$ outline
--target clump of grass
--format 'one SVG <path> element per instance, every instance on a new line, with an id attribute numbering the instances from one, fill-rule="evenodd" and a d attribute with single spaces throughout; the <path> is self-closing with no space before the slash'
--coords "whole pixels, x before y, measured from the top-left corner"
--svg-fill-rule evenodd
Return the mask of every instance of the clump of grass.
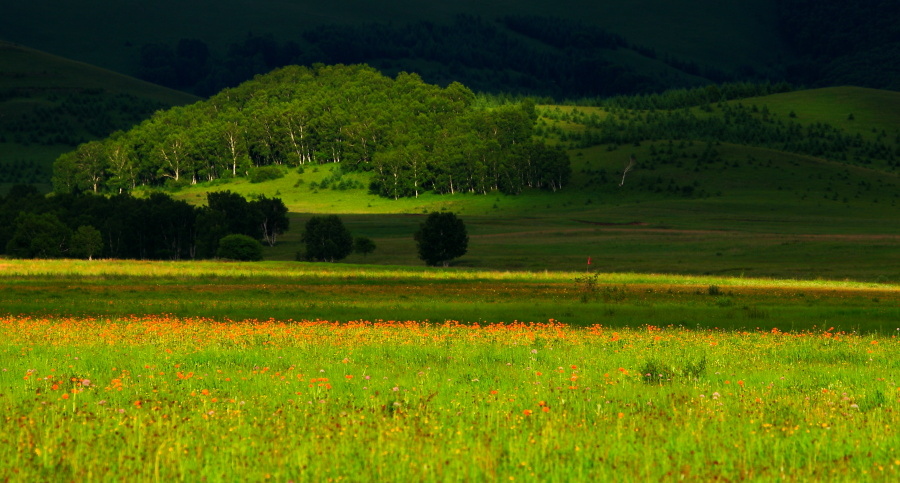
<path id="1" fill-rule="evenodd" d="M 657 385 L 666 384 L 672 382 L 675 375 L 671 367 L 655 360 L 647 360 L 640 370 L 644 382 L 648 384 Z"/>
<path id="2" fill-rule="evenodd" d="M 623 285 L 619 286 L 610 285 L 605 287 L 602 292 L 602 297 L 605 303 L 615 302 L 621 302 L 626 299 L 627 291 L 627 286 Z"/>
<path id="3" fill-rule="evenodd" d="M 649 359 L 645 362 L 640 371 L 644 382 L 651 385 L 659 385 L 671 383 L 676 380 L 695 381 L 699 380 L 706 373 L 707 361 L 705 356 L 695 361 L 682 362 L 680 366 L 675 363 L 665 363 L 656 359 Z"/>

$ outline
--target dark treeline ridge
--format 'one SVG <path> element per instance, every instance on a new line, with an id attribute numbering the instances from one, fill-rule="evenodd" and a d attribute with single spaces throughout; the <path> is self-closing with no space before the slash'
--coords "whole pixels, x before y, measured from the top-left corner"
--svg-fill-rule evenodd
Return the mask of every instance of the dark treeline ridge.
<path id="1" fill-rule="evenodd" d="M 239 195 L 226 191 L 209 193 L 207 206 L 196 207 L 157 191 L 144 198 L 137 198 L 127 194 L 109 196 L 75 193 L 44 196 L 32 185 L 15 185 L 0 203 L 0 253 L 19 258 L 62 258 L 177 259 L 211 258 L 217 255 L 219 240 L 230 234 L 245 235 L 272 245 L 276 243 L 277 237 L 289 228 L 286 207 L 280 199 L 263 197 L 248 201 Z"/>
<path id="2" fill-rule="evenodd" d="M 798 60 L 787 67 L 787 77 L 796 83 L 814 86 L 839 85 L 853 85 L 900 91 L 900 10 L 895 0 L 781 0 L 778 6 L 779 34 L 791 45 Z"/>
<path id="3" fill-rule="evenodd" d="M 766 106 L 724 103 L 704 105 L 698 108 L 685 108 L 670 110 L 630 110 L 613 108 L 608 116 L 602 118 L 595 113 L 589 114 L 577 109 L 571 112 L 565 112 L 559 109 L 545 109 L 541 114 L 550 119 L 572 122 L 586 126 L 582 132 L 569 132 L 550 126 L 538 126 L 538 134 L 568 142 L 572 147 L 636 145 L 646 141 L 689 140 L 730 143 L 769 148 L 794 153 L 826 158 L 850 164 L 898 170 L 900 166 L 900 131 L 890 134 L 885 131 L 875 133 L 874 139 L 867 139 L 858 134 L 852 135 L 826 123 L 803 124 L 793 119 L 772 115 Z"/>
<path id="4" fill-rule="evenodd" d="M 508 93 L 554 98 L 601 97 L 659 92 L 669 89 L 727 82 L 786 81 L 796 85 L 819 86 L 851 85 L 900 90 L 900 12 L 891 0 L 863 0 L 857 3 L 838 0 L 785 0 L 776 6 L 778 34 L 794 50 L 792 59 L 773 59 L 765 74 L 747 65 L 734 70 L 678 58 L 632 42 L 622 36 L 582 22 L 553 17 L 514 15 L 493 20 L 462 14 L 445 24 L 423 21 L 406 24 L 322 25 L 298 33 L 295 39 L 277 39 L 270 35 L 248 35 L 220 52 L 210 48 L 202 39 L 182 39 L 172 44 L 157 43 L 142 45 L 138 77 L 158 84 L 207 96 L 279 67 L 293 65 L 368 63 L 389 75 L 402 71 L 418 72 L 427 82 L 444 85 L 456 80 L 479 92 Z M 675 75 L 663 79 L 610 60 L 606 53 L 623 48 L 669 67 Z"/>
<path id="5" fill-rule="evenodd" d="M 446 85 L 455 80 L 479 92 L 508 93 L 557 98 L 608 96 L 662 91 L 670 88 L 737 80 L 737 74 L 659 54 L 652 49 L 630 43 L 625 38 L 588 24 L 559 18 L 531 16 L 507 16 L 494 21 L 470 15 L 459 15 L 446 24 L 423 21 L 408 24 L 322 25 L 300 33 L 297 39 L 281 40 L 269 35 L 252 35 L 233 43 L 223 52 L 216 52 L 200 39 L 182 39 L 172 44 L 155 43 L 142 46 L 138 76 L 152 82 L 201 95 L 207 96 L 279 67 L 294 65 L 367 63 L 389 75 L 404 71 L 416 72 L 430 83 Z M 664 81 L 608 60 L 605 53 L 625 47 L 681 72 L 676 82 L 670 77 Z"/>
<path id="6" fill-rule="evenodd" d="M 532 141 L 536 115 L 533 101 L 526 101 L 489 108 L 476 108 L 473 91 L 456 82 L 444 88 L 424 83 L 416 74 L 401 73 L 393 80 L 366 65 L 316 66 L 312 68 L 293 66 L 280 69 L 192 105 L 161 111 L 128 132 L 118 132 L 106 140 L 88 142 L 59 157 L 54 166 L 54 187 L 57 192 L 124 192 L 139 186 L 184 185 L 248 175 L 263 167 L 301 167 L 311 164 L 339 163 L 343 172 L 371 172 L 370 192 L 392 198 L 415 196 L 423 192 L 517 193 L 527 188 L 558 190 L 567 183 L 570 173 L 569 160 L 564 151 Z"/>

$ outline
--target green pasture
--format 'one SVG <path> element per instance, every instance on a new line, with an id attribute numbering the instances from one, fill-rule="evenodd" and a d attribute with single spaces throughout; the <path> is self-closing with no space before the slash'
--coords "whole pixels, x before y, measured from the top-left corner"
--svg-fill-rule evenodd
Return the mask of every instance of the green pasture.
<path id="1" fill-rule="evenodd" d="M 406 320 L 475 323 L 546 322 L 551 319 L 575 326 L 637 327 L 647 325 L 736 330 L 810 330 L 831 327 L 850 332 L 894 333 L 900 326 L 900 292 L 895 284 L 742 278 L 731 275 L 691 276 L 596 272 L 542 272 L 415 268 L 294 262 L 230 263 L 213 262 L 43 261 L 8 261 L 2 262 L 0 314 L 93 317 L 124 317 L 135 314 L 169 314 L 182 317 L 200 316 L 224 320 Z"/>

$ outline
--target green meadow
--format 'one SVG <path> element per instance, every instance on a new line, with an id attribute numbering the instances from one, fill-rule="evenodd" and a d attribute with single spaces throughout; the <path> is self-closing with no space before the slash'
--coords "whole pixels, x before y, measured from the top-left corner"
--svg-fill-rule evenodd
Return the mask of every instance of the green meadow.
<path id="1" fill-rule="evenodd" d="M 11 481 L 128 480 L 282 481 L 369 480 L 408 481 L 484 480 L 555 481 L 717 479 L 835 481 L 892 481 L 900 471 L 895 431 L 898 426 L 897 338 L 900 298 L 897 284 L 594 272 L 536 272 L 285 262 L 4 261 L 0 273 L 0 419 L 0 477 Z"/>

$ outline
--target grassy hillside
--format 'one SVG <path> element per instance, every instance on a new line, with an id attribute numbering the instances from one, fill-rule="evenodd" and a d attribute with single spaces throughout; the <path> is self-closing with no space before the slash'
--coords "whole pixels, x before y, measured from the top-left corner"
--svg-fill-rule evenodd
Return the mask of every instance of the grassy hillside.
<path id="1" fill-rule="evenodd" d="M 801 123 L 827 123 L 853 134 L 877 138 L 884 132 L 890 142 L 897 146 L 900 142 L 900 93 L 889 91 L 848 86 L 797 91 L 738 101 L 744 104 L 766 105 L 773 113 L 784 116 L 793 112 L 797 121 Z"/>
<path id="2" fill-rule="evenodd" d="M 459 213 L 470 227 L 470 252 L 456 262 L 456 266 L 537 270 L 576 270 L 586 268 L 587 256 L 602 270 L 704 274 L 900 281 L 900 226 L 896 222 L 900 208 L 900 181 L 896 170 L 880 160 L 867 164 L 785 152 L 772 148 L 678 138 L 623 146 L 606 144 L 572 148 L 573 182 L 560 193 L 530 192 L 518 196 L 428 195 L 394 201 L 367 194 L 364 190 L 321 189 L 323 179 L 337 177 L 336 164 L 289 172 L 284 178 L 257 184 L 242 179 L 226 184 L 202 185 L 176 193 L 179 198 L 202 204 L 208 191 L 227 189 L 249 196 L 262 194 L 281 197 L 293 212 L 292 229 L 267 256 L 271 259 L 291 260 L 299 247 L 301 229 L 310 213 L 341 213 L 354 234 L 372 237 L 379 248 L 370 256 L 350 255 L 349 263 L 419 264 L 411 235 L 429 211 L 449 210 Z M 766 106 L 771 116 L 785 122 L 828 123 L 871 140 L 883 138 L 882 131 L 890 133 L 887 144 L 896 148 L 893 106 L 900 94 L 853 88 L 838 88 L 791 93 L 739 101 L 745 105 Z M 574 133 L 590 129 L 577 121 L 542 118 L 545 132 Z M 605 118 L 623 113 L 594 108 L 545 106 L 543 112 L 561 111 Z M 619 187 L 624 164 L 632 155 L 638 162 Z M 341 174 L 366 185 L 366 174 Z M 559 143 L 576 144 L 565 135 L 554 137 Z M 722 110 L 714 107 L 707 115 L 714 116 Z M 846 120 L 852 110 L 855 120 Z"/>
<path id="3" fill-rule="evenodd" d="M 50 167 L 57 156 L 85 140 L 108 136 L 114 130 L 128 128 L 156 110 L 189 103 L 197 99 L 193 96 L 151 84 L 110 71 L 6 42 L 0 42 L 0 165 L 0 189 L 16 182 L 45 184 L 49 186 Z"/>

